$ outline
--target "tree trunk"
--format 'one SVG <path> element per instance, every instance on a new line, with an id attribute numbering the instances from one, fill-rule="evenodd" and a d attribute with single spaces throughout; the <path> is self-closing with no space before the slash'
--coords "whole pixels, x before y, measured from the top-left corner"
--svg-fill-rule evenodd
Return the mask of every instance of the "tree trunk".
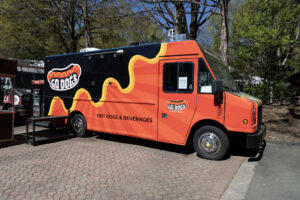
<path id="1" fill-rule="evenodd" d="M 75 22 L 75 18 L 73 15 L 70 23 L 71 29 L 70 38 L 71 36 L 71 42 L 70 40 L 71 44 L 71 52 L 76 52 L 77 50 L 77 41 L 76 30 L 75 26 L 76 26 Z"/>
<path id="2" fill-rule="evenodd" d="M 221 23 L 220 40 L 220 49 L 219 47 L 220 52 L 220 56 L 225 65 L 228 67 L 228 0 L 221 0 L 221 18 L 222 16 Z"/>
<path id="3" fill-rule="evenodd" d="M 87 48 L 92 47 L 93 44 L 92 43 L 90 28 L 90 21 L 89 21 L 87 0 L 83 0 L 82 4 L 83 16 L 84 28 L 85 34 L 86 46 Z"/>
<path id="4" fill-rule="evenodd" d="M 174 18 L 175 24 L 174 22 L 175 34 L 177 34 L 188 33 L 187 26 L 186 16 L 185 13 L 184 6 L 182 2 L 176 2 L 175 4 L 174 2 L 175 8 L 175 16 L 174 14 L 175 20 Z"/>
<path id="5" fill-rule="evenodd" d="M 197 19 L 198 19 L 198 14 L 200 6 L 201 5 L 197 4 L 191 3 L 191 15 L 190 30 L 190 34 L 191 38 L 196 40 L 197 39 L 198 27 L 199 27 Z"/>

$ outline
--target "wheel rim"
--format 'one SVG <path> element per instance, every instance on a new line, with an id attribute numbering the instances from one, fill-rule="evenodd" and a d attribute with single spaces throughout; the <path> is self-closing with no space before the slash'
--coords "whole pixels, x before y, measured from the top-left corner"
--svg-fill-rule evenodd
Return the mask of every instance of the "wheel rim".
<path id="1" fill-rule="evenodd" d="M 201 149 L 203 151 L 210 154 L 215 154 L 220 150 L 221 144 L 219 137 L 215 134 L 211 132 L 207 132 L 207 133 L 202 134 L 198 142 L 199 146 Z"/>
<path id="2" fill-rule="evenodd" d="M 75 118 L 73 124 L 73 129 L 74 129 L 76 133 L 80 133 L 82 131 L 84 122 L 83 121 L 81 118 Z"/>

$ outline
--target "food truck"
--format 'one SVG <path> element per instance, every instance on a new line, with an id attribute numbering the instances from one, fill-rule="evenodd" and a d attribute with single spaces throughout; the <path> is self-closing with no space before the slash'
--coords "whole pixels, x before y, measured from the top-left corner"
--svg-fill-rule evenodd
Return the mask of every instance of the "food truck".
<path id="1" fill-rule="evenodd" d="M 14 140 L 14 114 L 15 116 L 14 110 L 14 106 L 13 104 L 13 109 L 4 111 L 0 109 L 0 143 L 6 142 L 9 143 Z M 13 102 L 14 100 L 14 80 L 16 75 L 17 67 L 17 61 L 8 59 L 0 58 L 0 70 L 1 86 L 1 90 L 5 92 L 6 88 L 4 86 L 4 82 L 8 77 L 12 82 L 12 86 L 10 89 L 10 93 L 9 97 Z"/>
<path id="2" fill-rule="evenodd" d="M 244 135 L 246 148 L 259 148 L 266 133 L 266 127 L 262 122 L 262 102 L 256 98 L 239 91 L 227 68 L 215 54 L 199 45 L 195 40 L 147 44 L 77 53 L 47 56 L 45 60 L 45 115 L 53 116 L 70 114 L 73 132 L 81 137 L 85 135 L 87 131 L 92 131 L 123 135 L 180 145 L 184 145 L 191 142 L 200 157 L 216 160 L 221 159 L 226 155 L 230 144 L 229 135 Z"/>
<path id="3" fill-rule="evenodd" d="M 16 117 L 20 118 L 21 117 L 25 118 L 32 116 L 32 110 L 33 106 L 31 86 L 32 80 L 38 80 L 43 78 L 44 69 L 43 62 L 35 60 L 22 60 L 18 59 L 17 62 L 17 73 L 15 79 L 14 104 Z M 12 82 L 11 78 L 6 77 L 3 83 L 3 87 L 5 88 L 3 100 L 3 105 L 2 110 L 11 110 L 13 104 L 11 99 L 9 98 L 11 94 Z"/>

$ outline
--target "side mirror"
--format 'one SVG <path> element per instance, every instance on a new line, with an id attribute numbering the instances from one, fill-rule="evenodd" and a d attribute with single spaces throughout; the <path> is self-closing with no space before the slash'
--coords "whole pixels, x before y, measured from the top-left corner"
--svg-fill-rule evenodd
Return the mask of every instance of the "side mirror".
<path id="1" fill-rule="evenodd" d="M 212 92 L 214 95 L 214 102 L 216 106 L 220 106 L 223 102 L 223 90 L 222 81 L 220 80 L 213 80 L 212 83 Z"/>
<path id="2" fill-rule="evenodd" d="M 222 93 L 223 91 L 222 81 L 220 80 L 213 80 L 212 83 L 212 92 L 213 94 Z"/>

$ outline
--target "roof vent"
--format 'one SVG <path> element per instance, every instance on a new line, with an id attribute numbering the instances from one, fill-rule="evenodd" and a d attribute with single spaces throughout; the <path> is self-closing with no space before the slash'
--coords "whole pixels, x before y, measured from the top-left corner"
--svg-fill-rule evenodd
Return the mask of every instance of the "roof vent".
<path id="1" fill-rule="evenodd" d="M 80 52 L 87 52 L 91 51 L 102 50 L 98 48 L 90 47 L 92 48 L 86 48 L 80 49 Z"/>

